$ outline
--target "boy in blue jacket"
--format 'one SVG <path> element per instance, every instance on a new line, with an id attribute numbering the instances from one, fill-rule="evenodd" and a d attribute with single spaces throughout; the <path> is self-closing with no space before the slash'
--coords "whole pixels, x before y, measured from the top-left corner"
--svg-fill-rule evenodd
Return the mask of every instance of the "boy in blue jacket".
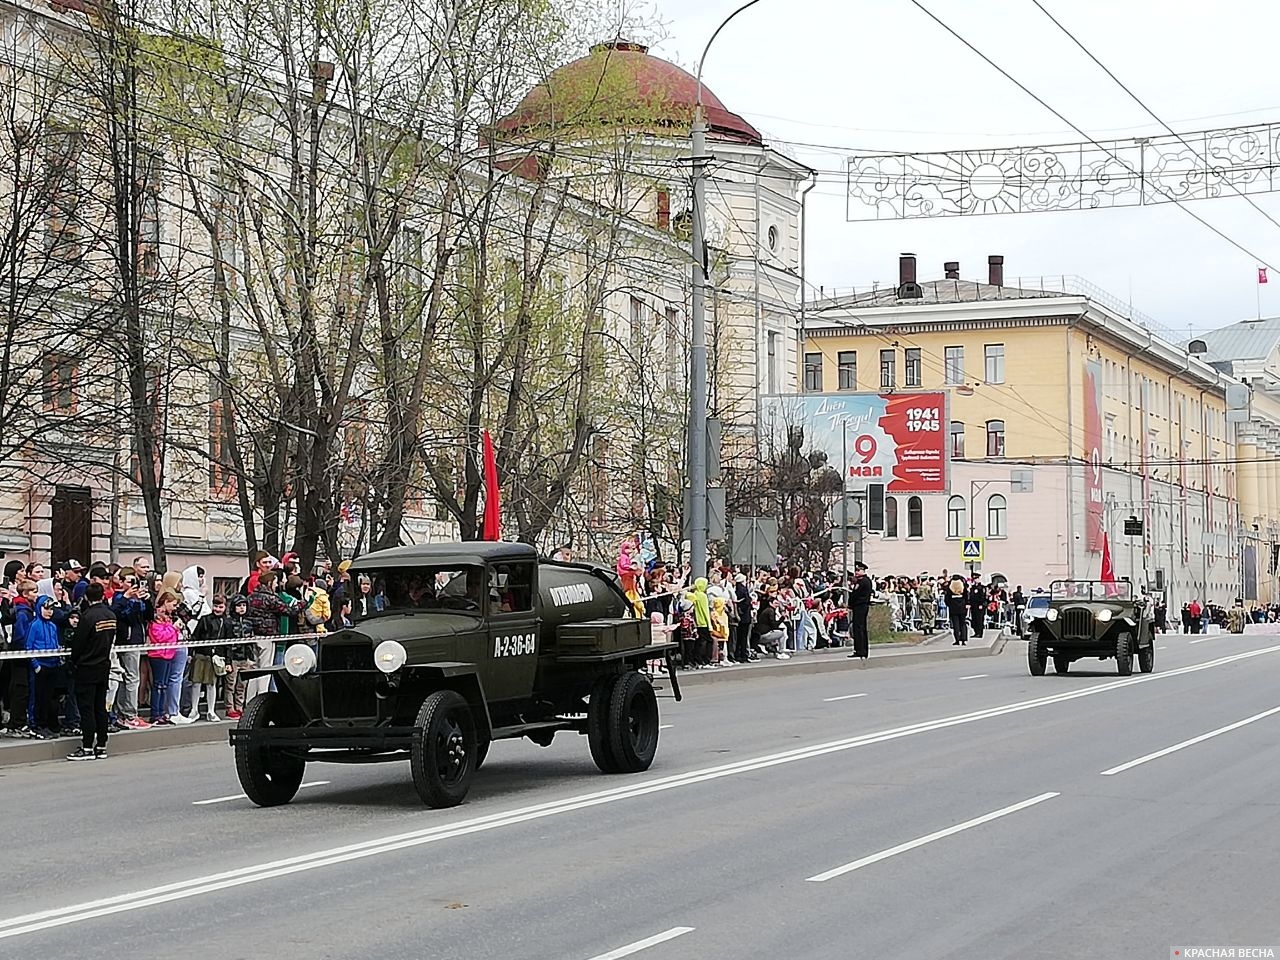
<path id="1" fill-rule="evenodd" d="M 35 657 L 31 662 L 34 673 L 34 736 L 39 739 L 51 739 L 58 736 L 60 726 L 56 693 L 61 678 L 62 658 L 55 656 Z M 54 617 L 60 611 L 52 597 L 38 596 L 35 603 L 34 614 L 26 633 L 26 649 L 31 652 L 56 651 L 61 647 L 61 624 Z"/>

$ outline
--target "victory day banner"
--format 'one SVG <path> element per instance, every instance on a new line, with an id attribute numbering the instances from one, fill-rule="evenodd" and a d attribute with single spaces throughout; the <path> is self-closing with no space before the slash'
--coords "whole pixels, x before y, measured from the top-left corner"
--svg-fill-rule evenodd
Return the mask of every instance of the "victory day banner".
<path id="1" fill-rule="evenodd" d="M 1095 360 L 1088 360 L 1085 364 L 1084 391 L 1084 406 L 1083 459 L 1085 463 L 1085 495 L 1086 547 L 1091 552 L 1102 551 L 1104 532 L 1104 510 L 1101 448 L 1102 442 L 1102 364 Z"/>
<path id="2" fill-rule="evenodd" d="M 800 430 L 801 453 L 824 452 L 832 466 L 839 467 L 843 452 L 848 454 L 844 474 L 854 489 L 870 483 L 884 483 L 888 493 L 939 493 L 948 491 L 947 426 L 947 395 L 941 392 L 901 393 L 886 394 L 854 393 L 762 396 L 760 418 L 762 441 L 777 451 L 785 451 L 793 431 Z"/>

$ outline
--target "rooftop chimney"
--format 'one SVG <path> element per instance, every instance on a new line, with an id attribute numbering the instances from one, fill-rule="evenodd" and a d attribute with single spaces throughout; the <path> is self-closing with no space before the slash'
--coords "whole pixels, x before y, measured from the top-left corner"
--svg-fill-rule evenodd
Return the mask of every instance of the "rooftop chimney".
<path id="1" fill-rule="evenodd" d="M 923 297 L 923 291 L 916 279 L 916 256 L 912 253 L 902 253 L 900 257 L 900 280 L 897 292 L 898 299 L 918 299 Z"/>
<path id="2" fill-rule="evenodd" d="M 1003 287 L 1004 281 L 1004 274 L 1003 270 L 1004 258 L 1000 255 L 990 255 L 988 258 L 989 276 L 989 284 L 999 287 Z"/>
<path id="3" fill-rule="evenodd" d="M 952 280 L 959 280 L 959 270 L 960 266 L 958 261 L 949 261 L 944 263 L 944 273 L 945 279 Z"/>

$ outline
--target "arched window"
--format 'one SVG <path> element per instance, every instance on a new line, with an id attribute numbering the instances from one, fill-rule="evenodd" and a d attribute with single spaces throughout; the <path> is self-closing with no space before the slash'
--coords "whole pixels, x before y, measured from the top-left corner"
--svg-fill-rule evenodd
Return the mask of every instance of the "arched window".
<path id="1" fill-rule="evenodd" d="M 950 455 L 952 459 L 964 459 L 965 455 L 965 426 L 963 422 L 957 421 L 952 421 L 950 425 Z"/>
<path id="2" fill-rule="evenodd" d="M 992 538 L 1003 538 L 1007 536 L 1007 502 L 1005 496 L 1001 494 L 994 494 L 989 497 L 987 507 L 987 537 Z"/>
<path id="3" fill-rule="evenodd" d="M 957 495 L 949 498 L 947 505 L 947 536 L 951 539 L 958 539 L 966 535 L 966 504 L 963 497 Z"/>
<path id="4" fill-rule="evenodd" d="M 1005 422 L 1001 420 L 991 420 L 986 423 L 987 441 L 987 457 L 1005 457 Z"/>
<path id="5" fill-rule="evenodd" d="M 914 496 L 909 498 L 907 507 L 908 515 L 908 538 L 923 538 L 923 520 L 922 501 L 920 497 Z"/>
<path id="6" fill-rule="evenodd" d="M 884 505 L 884 538 L 891 539 L 898 537 L 898 504 L 896 498 L 891 496 L 885 498 Z"/>

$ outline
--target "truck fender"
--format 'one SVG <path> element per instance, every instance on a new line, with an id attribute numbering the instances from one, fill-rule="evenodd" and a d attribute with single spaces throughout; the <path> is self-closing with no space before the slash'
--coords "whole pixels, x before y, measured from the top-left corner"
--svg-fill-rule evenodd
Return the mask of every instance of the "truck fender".
<path id="1" fill-rule="evenodd" d="M 492 725 L 476 664 L 445 661 L 419 665 L 408 665 L 403 668 L 404 680 L 430 692 L 443 689 L 451 689 L 463 696 L 471 708 L 476 724 L 477 736 L 486 743 L 491 739 Z"/>

